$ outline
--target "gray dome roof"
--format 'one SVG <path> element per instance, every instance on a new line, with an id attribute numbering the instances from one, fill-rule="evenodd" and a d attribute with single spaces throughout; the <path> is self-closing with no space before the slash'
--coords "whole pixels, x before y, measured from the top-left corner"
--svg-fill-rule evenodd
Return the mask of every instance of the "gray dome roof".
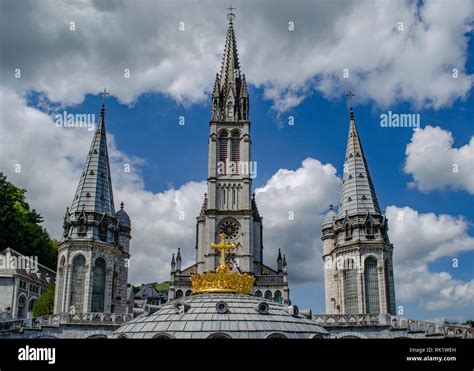
<path id="1" fill-rule="evenodd" d="M 312 320 L 300 315 L 296 316 L 289 314 L 288 308 L 280 304 L 250 295 L 244 294 L 220 293 L 208 293 L 195 295 L 173 300 L 159 307 L 158 311 L 148 315 L 144 313 L 125 323 L 115 331 L 112 337 L 143 338 L 163 337 L 182 338 L 202 338 L 215 337 L 248 338 L 283 337 L 294 338 L 309 338 L 325 336 L 329 333 Z M 263 314 L 259 309 L 259 305 L 263 307 Z"/>
<path id="2" fill-rule="evenodd" d="M 122 226 L 126 227 L 131 228 L 131 223 L 130 218 L 126 212 L 122 209 L 121 209 L 115 213 L 115 216 Z"/>

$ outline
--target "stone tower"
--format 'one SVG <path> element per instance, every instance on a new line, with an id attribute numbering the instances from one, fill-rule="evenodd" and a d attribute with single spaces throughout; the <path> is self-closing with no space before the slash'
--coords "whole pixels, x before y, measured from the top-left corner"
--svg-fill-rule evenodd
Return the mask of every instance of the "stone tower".
<path id="1" fill-rule="evenodd" d="M 131 222 L 121 203 L 120 211 L 115 212 L 107 144 L 105 122 L 105 104 L 103 103 L 98 124 L 71 207 L 67 209 L 64 221 L 64 234 L 58 248 L 58 258 L 54 313 L 70 312 L 79 313 L 123 313 L 127 311 L 126 297 L 128 270 L 128 260 L 130 256 Z"/>
<path id="2" fill-rule="evenodd" d="M 340 196 L 338 212 L 334 211 L 332 205 L 323 221 L 322 231 L 323 249 L 323 256 L 325 272 L 325 297 L 327 314 L 395 314 L 395 297 L 392 260 L 393 246 L 389 240 L 387 219 L 380 209 L 355 123 L 354 114 L 351 105 L 349 132 L 344 166 L 342 190 Z"/>
<path id="3" fill-rule="evenodd" d="M 286 263 L 279 253 L 277 261 L 279 269 L 273 269 L 263 264 L 262 218 L 259 214 L 255 198 L 252 194 L 252 179 L 256 171 L 256 165 L 251 160 L 251 140 L 249 114 L 249 97 L 245 76 L 240 70 L 234 27 L 234 13 L 228 13 L 229 21 L 221 70 L 216 76 L 211 101 L 211 114 L 208 155 L 208 168 L 207 191 L 200 214 L 197 218 L 195 253 L 195 264 L 185 270 L 181 270 L 179 253 L 172 261 L 171 272 L 171 283 L 169 297 L 173 298 L 191 294 L 190 274 L 214 271 L 219 265 L 219 254 L 210 248 L 210 244 L 219 240 L 219 234 L 224 232 L 228 241 L 235 243 L 238 249 L 227 255 L 227 260 L 236 270 L 253 274 L 257 277 L 254 289 L 255 295 L 282 302 L 289 302 L 289 297 L 287 280 Z"/>

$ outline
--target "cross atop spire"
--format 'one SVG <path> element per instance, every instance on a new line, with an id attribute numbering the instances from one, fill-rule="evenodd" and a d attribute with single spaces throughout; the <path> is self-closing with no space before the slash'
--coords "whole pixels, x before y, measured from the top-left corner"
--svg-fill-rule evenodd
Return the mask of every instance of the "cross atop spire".
<path id="1" fill-rule="evenodd" d="M 110 95 L 109 91 L 108 93 L 105 87 L 104 88 L 104 89 L 102 93 L 101 92 L 102 98 L 102 104 L 104 107 L 105 103 L 105 100 L 107 95 Z"/>
<path id="2" fill-rule="evenodd" d="M 232 12 L 237 8 L 232 7 L 232 5 L 230 5 L 230 7 L 226 9 L 230 11 L 229 12 L 227 15 L 227 19 L 228 19 L 231 24 L 235 18 L 235 14 Z"/>
<path id="3" fill-rule="evenodd" d="M 350 89 L 346 95 L 348 98 L 349 103 L 349 107 L 352 111 L 352 97 L 356 96 L 355 95 Z"/>

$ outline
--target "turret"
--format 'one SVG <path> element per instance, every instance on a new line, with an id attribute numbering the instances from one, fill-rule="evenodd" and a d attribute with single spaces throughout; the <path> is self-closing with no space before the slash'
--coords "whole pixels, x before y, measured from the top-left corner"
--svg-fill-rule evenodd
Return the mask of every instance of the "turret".
<path id="1" fill-rule="evenodd" d="M 334 222 L 337 215 L 334 210 L 331 204 L 328 212 L 323 219 L 322 230 L 322 236 L 321 238 L 323 242 L 323 255 L 327 255 L 333 250 L 334 246 Z"/>
<path id="2" fill-rule="evenodd" d="M 282 264 L 283 262 L 281 254 L 281 250 L 279 248 L 278 252 L 277 265 L 278 269 L 278 273 L 281 273 L 283 270 Z"/>
<path id="3" fill-rule="evenodd" d="M 118 222 L 118 243 L 120 248 L 126 253 L 130 253 L 130 249 L 131 231 L 131 223 L 130 219 L 128 215 L 124 209 L 124 204 L 122 201 L 121 205 L 121 209 L 115 214 L 115 216 Z"/>
<path id="4" fill-rule="evenodd" d="M 176 258 L 176 270 L 177 272 L 181 272 L 181 266 L 182 260 L 180 251 L 180 247 L 178 247 L 178 250 Z"/>

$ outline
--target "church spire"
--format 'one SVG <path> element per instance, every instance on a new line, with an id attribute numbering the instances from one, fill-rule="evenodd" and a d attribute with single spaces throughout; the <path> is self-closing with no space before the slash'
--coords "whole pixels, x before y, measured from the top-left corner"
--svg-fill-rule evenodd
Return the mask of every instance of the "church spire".
<path id="1" fill-rule="evenodd" d="M 236 41 L 234 30 L 234 24 L 235 14 L 231 12 L 236 8 L 230 7 L 227 17 L 229 21 L 224 50 L 224 54 L 220 74 L 217 74 L 212 95 L 212 116 L 214 121 L 224 121 L 231 122 L 248 120 L 248 96 L 247 85 L 245 81 L 245 77 L 241 74 Z"/>
<path id="2" fill-rule="evenodd" d="M 71 213 L 84 211 L 88 212 L 105 213 L 112 217 L 115 215 L 113 195 L 112 184 L 108 154 L 105 121 L 105 97 L 109 94 L 105 89 L 102 94 L 103 98 L 98 126 L 94 135 L 78 186 L 74 197 L 70 211 Z"/>
<path id="3" fill-rule="evenodd" d="M 352 97 L 355 95 L 350 92 L 347 95 L 349 99 L 350 122 L 347 146 L 344 167 L 343 182 L 338 213 L 338 218 L 344 217 L 347 214 L 351 215 L 357 213 L 362 213 L 381 214 L 375 191 L 357 130 L 352 105 Z"/>

